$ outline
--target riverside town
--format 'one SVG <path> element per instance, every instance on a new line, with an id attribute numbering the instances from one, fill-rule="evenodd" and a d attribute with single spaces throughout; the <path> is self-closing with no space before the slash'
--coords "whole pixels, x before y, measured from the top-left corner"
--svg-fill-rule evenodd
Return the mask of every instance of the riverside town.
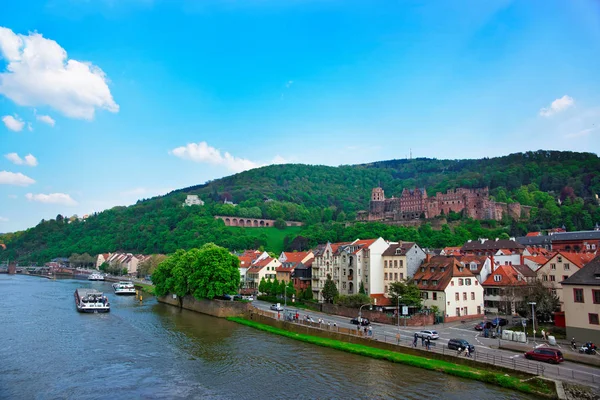
<path id="1" fill-rule="evenodd" d="M 494 0 L 484 2 L 230 1 L 107 1 L 33 0 L 3 4 L 0 14 L 0 332 L 0 399 L 458 399 L 462 398 L 600 400 L 600 79 L 600 3 L 593 0 L 543 3 Z"/>

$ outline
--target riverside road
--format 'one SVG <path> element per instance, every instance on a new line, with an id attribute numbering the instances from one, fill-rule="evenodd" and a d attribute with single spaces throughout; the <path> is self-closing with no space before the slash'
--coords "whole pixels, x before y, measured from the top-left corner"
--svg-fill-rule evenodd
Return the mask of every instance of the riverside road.
<path id="1" fill-rule="evenodd" d="M 403 342 L 411 342 L 416 332 L 423 329 L 434 329 L 441 335 L 439 339 L 432 341 L 432 345 L 437 347 L 446 346 L 449 340 L 455 338 L 461 338 L 476 346 L 476 352 L 480 355 L 488 355 L 490 359 L 496 359 L 500 356 L 508 360 L 527 362 L 532 365 L 539 364 L 544 370 L 544 377 L 559 379 L 588 384 L 594 386 L 600 386 L 600 369 L 595 367 L 567 361 L 557 367 L 531 360 L 525 360 L 523 353 L 515 352 L 498 348 L 499 339 L 485 338 L 472 328 L 477 322 L 441 324 L 423 327 L 404 327 L 401 319 L 400 327 L 384 324 L 372 323 L 374 339 L 382 340 L 382 336 L 387 338 L 388 342 L 393 342 L 399 333 Z M 317 322 L 320 317 L 325 321 L 325 326 L 329 322 L 341 327 L 356 329 L 356 325 L 350 324 L 350 318 L 308 310 L 294 308 L 293 305 L 287 305 L 287 309 L 297 310 L 301 319 L 307 315 Z M 258 309 L 276 314 L 278 313 L 270 310 L 271 303 L 256 300 L 252 303 Z M 563 352 L 573 351 L 568 348 L 562 348 Z M 421 347 L 420 339 L 417 346 Z M 535 344 L 541 345 L 542 341 Z M 531 343 L 530 349 L 534 347 Z"/>
<path id="2" fill-rule="evenodd" d="M 468 396 L 487 399 L 534 399 L 529 396 L 498 387 L 439 373 L 360 356 L 312 345 L 257 330 L 225 320 L 158 303 L 152 296 L 145 296 L 141 303 L 133 297 L 114 296 L 110 283 L 81 281 L 72 279 L 52 280 L 29 276 L 0 274 L 0 399 L 26 400 L 31 399 L 234 399 L 238 400 L 275 399 L 440 399 L 461 400 Z M 106 314 L 80 314 L 75 309 L 73 294 L 77 287 L 93 288 L 105 292 L 111 304 L 111 312 Z"/>

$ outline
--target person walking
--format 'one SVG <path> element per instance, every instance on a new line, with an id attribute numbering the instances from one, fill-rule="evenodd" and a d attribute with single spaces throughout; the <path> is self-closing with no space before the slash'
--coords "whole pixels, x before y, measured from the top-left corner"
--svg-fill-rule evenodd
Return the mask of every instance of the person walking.
<path id="1" fill-rule="evenodd" d="M 430 350 L 430 346 L 431 342 L 430 343 L 430 338 L 428 337 L 425 342 L 426 344 L 426 349 L 429 350 Z"/>
<path id="2" fill-rule="evenodd" d="M 414 334 L 413 347 L 416 347 L 417 346 L 417 342 L 418 338 L 417 333 Z"/>
<path id="3" fill-rule="evenodd" d="M 545 340 L 546 340 L 546 333 L 544 329 L 541 330 L 542 339 Z"/>
<path id="4" fill-rule="evenodd" d="M 421 336 L 421 342 L 423 348 L 425 345 L 425 337 L 423 336 Z"/>
<path id="5" fill-rule="evenodd" d="M 370 325 L 368 328 L 368 333 L 371 338 L 373 335 L 372 327 Z"/>
<path id="6" fill-rule="evenodd" d="M 465 352 L 465 356 L 469 358 L 471 357 L 471 351 L 469 346 L 467 346 Z"/>

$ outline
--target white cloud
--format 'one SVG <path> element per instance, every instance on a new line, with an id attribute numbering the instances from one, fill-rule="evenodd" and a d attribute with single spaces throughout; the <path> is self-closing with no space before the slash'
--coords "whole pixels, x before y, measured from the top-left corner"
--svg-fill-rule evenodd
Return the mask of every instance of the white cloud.
<path id="1" fill-rule="evenodd" d="M 33 128 L 30 122 L 27 123 L 28 131 L 32 132 L 33 130 Z"/>
<path id="2" fill-rule="evenodd" d="M 171 154 L 183 159 L 191 160 L 195 162 L 223 166 L 234 172 L 240 172 L 271 164 L 281 164 L 289 161 L 278 155 L 269 163 L 262 163 L 236 157 L 227 152 L 221 155 L 221 151 L 208 145 L 205 141 L 198 143 L 190 143 L 185 146 L 178 147 L 169 152 Z"/>
<path id="3" fill-rule="evenodd" d="M 597 130 L 599 128 L 586 128 L 588 129 L 583 129 L 577 132 L 574 132 L 566 135 L 567 138 L 572 138 L 583 137 L 587 136 L 591 133 Z"/>
<path id="4" fill-rule="evenodd" d="M 111 112 L 119 112 L 119 106 L 114 101 L 107 84 L 108 80 L 104 72 L 98 67 L 90 63 L 67 58 L 67 52 L 58 43 L 35 32 L 24 35 L 16 34 L 8 28 L 0 27 L 0 50 L 7 63 L 6 71 L 0 74 L 0 93 L 22 106 L 47 105 L 71 118 L 93 119 L 96 109 L 105 109 Z"/>
<path id="5" fill-rule="evenodd" d="M 48 115 L 36 115 L 36 119 L 53 127 L 55 124 L 55 120 Z"/>
<path id="6" fill-rule="evenodd" d="M 573 106 L 574 104 L 574 99 L 568 95 L 564 95 L 564 96 L 555 100 L 551 103 L 550 107 L 546 108 L 542 108 L 539 113 L 539 115 L 545 117 L 549 117 L 555 114 L 563 111 Z"/>
<path id="7" fill-rule="evenodd" d="M 0 171 L 0 184 L 14 185 L 19 186 L 27 186 L 36 182 L 29 177 L 21 173 L 15 173 L 7 171 Z"/>
<path id="8" fill-rule="evenodd" d="M 63 193 L 39 194 L 26 193 L 25 197 L 30 201 L 32 201 L 49 204 L 56 204 L 68 206 L 75 206 L 79 204 L 67 194 Z"/>
<path id="9" fill-rule="evenodd" d="M 36 158 L 31 154 L 26 155 L 23 159 L 16 153 L 10 153 L 5 155 L 5 159 L 6 158 L 15 164 L 20 165 L 37 166 L 38 162 Z"/>
<path id="10" fill-rule="evenodd" d="M 10 115 L 7 115 L 2 118 L 2 120 L 7 128 L 9 129 L 17 132 L 22 130 L 25 124 L 23 121 Z M 1 74 L 0 73 L 0 78 L 1 78 Z M 1 83 L 1 79 L 0 80 Z"/>

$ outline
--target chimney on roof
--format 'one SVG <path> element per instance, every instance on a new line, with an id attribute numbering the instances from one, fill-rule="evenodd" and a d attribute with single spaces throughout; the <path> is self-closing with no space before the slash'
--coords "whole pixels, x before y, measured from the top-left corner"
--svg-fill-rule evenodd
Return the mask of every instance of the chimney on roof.
<path id="1" fill-rule="evenodd" d="M 486 240 L 485 238 L 481 238 L 479 239 L 481 244 L 484 244 Z"/>
<path id="2" fill-rule="evenodd" d="M 511 242 L 512 241 L 515 241 L 515 237 L 510 237 Z"/>
<path id="3" fill-rule="evenodd" d="M 496 238 L 495 241 L 497 242 L 499 239 L 500 238 Z"/>

